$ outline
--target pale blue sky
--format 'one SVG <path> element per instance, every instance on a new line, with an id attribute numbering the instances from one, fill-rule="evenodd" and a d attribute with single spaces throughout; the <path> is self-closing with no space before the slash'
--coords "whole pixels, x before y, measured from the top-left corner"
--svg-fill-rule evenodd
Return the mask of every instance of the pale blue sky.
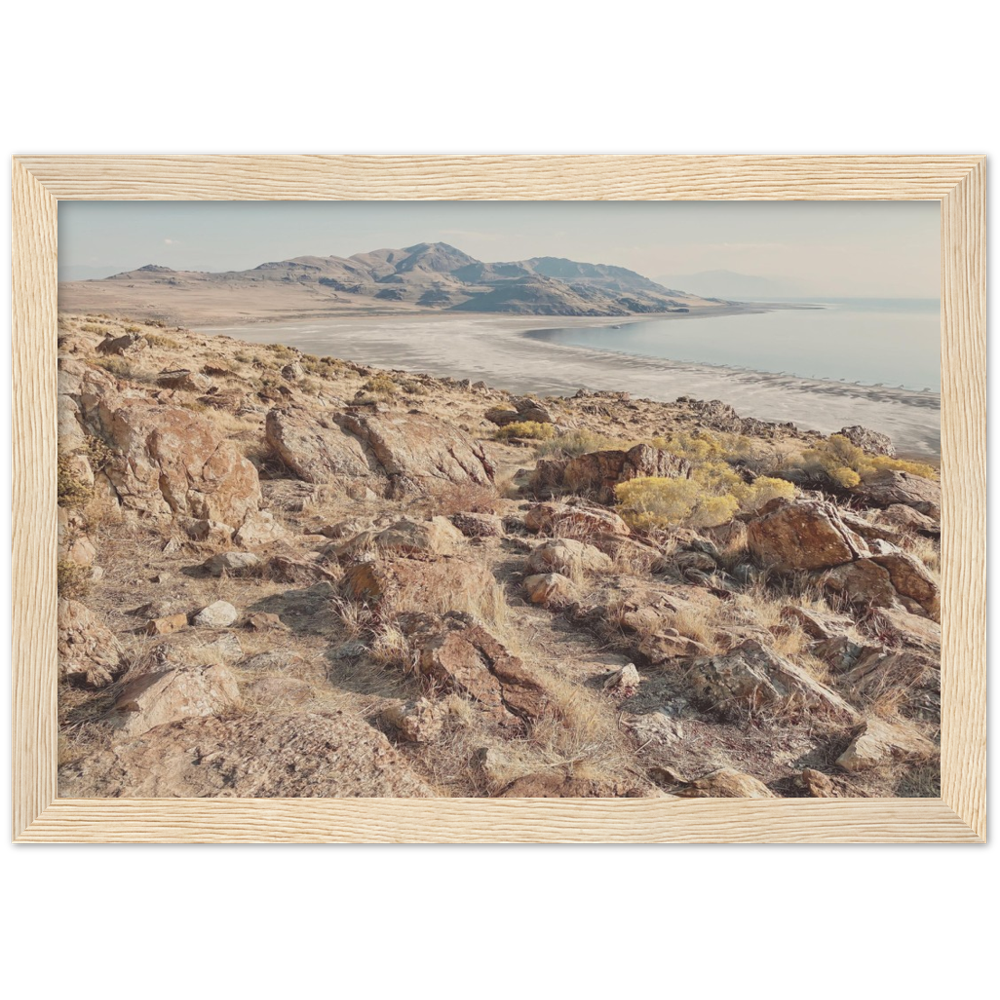
<path id="1" fill-rule="evenodd" d="M 729 270 L 784 281 L 806 296 L 936 297 L 939 293 L 939 203 L 933 202 L 131 202 L 62 202 L 59 207 L 59 259 L 61 280 L 100 277 L 152 263 L 183 270 L 243 270 L 267 261 L 305 255 L 341 255 L 434 240 L 448 242 L 482 260 L 499 261 L 551 256 L 625 266 L 653 278 L 711 270 Z"/>

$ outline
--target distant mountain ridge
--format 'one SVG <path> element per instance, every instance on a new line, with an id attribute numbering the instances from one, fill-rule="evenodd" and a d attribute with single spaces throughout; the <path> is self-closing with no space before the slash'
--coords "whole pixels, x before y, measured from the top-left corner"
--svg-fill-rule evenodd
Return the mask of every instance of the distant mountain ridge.
<path id="1" fill-rule="evenodd" d="M 420 243 L 404 248 L 385 248 L 344 257 L 305 256 L 263 263 L 252 269 L 219 273 L 179 271 L 151 263 L 104 279 L 63 284 L 59 293 L 70 300 L 77 296 L 89 306 L 106 291 L 132 289 L 130 296 L 148 311 L 160 303 L 165 314 L 185 300 L 204 301 L 213 292 L 270 290 L 307 311 L 343 311 L 345 307 L 476 312 L 560 316 L 623 316 L 635 314 L 681 312 L 725 303 L 669 288 L 624 267 L 542 256 L 515 262 L 482 262 L 448 243 Z"/>

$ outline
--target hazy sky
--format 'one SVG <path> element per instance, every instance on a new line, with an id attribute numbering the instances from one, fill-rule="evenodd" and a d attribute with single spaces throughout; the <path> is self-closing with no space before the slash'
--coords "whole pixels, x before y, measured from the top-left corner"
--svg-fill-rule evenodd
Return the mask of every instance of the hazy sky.
<path id="1" fill-rule="evenodd" d="M 487 262 L 550 256 L 625 266 L 652 278 L 722 269 L 778 280 L 793 294 L 820 296 L 937 297 L 939 293 L 939 202 L 122 202 L 62 202 L 59 207 L 59 262 L 61 280 L 100 277 L 152 263 L 183 270 L 242 270 L 270 261 L 305 255 L 348 255 L 380 248 L 443 240 Z"/>

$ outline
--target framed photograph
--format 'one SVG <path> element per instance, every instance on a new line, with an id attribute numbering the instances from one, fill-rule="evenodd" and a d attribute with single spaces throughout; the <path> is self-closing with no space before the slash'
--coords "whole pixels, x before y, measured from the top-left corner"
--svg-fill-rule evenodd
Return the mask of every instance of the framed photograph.
<path id="1" fill-rule="evenodd" d="M 985 158 L 977 156 L 22 156 L 13 161 L 14 530 L 13 839 L 23 842 L 984 842 L 986 787 L 986 423 Z"/>

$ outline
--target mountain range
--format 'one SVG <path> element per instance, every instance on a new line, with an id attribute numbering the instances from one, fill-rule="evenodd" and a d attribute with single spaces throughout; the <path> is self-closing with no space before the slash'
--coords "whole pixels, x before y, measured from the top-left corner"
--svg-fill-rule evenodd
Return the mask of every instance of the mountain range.
<path id="1" fill-rule="evenodd" d="M 250 270 L 218 273 L 176 270 L 153 264 L 98 280 L 61 283 L 59 308 L 71 311 L 94 309 L 127 311 L 136 315 L 156 315 L 193 321 L 192 311 L 202 312 L 214 304 L 227 310 L 238 304 L 239 315 L 250 315 L 256 306 L 259 316 L 271 318 L 275 312 L 300 316 L 342 312 L 443 311 L 559 316 L 624 316 L 637 314 L 683 312 L 710 307 L 724 307 L 727 303 L 669 288 L 626 268 L 543 256 L 515 262 L 483 262 L 446 243 L 421 243 L 400 249 L 388 248 L 346 256 L 306 256 L 262 264 Z"/>

